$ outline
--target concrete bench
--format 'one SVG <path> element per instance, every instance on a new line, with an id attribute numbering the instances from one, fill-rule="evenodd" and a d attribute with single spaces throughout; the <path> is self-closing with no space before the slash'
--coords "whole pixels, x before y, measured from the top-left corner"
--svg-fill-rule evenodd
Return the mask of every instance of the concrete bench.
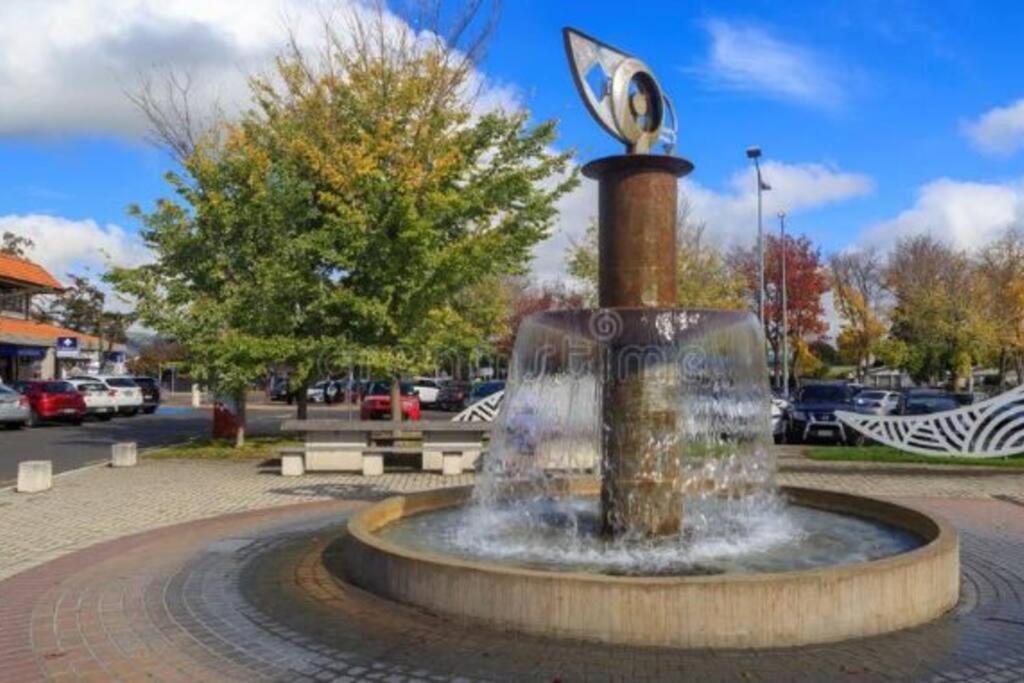
<path id="1" fill-rule="evenodd" d="M 305 449 L 301 447 L 292 447 L 277 450 L 281 460 L 281 476 L 301 476 L 305 471 Z"/>
<path id="2" fill-rule="evenodd" d="M 421 468 L 426 471 L 435 471 L 451 474 L 475 468 L 492 427 L 490 422 L 469 422 L 427 421 L 414 422 L 336 420 L 287 420 L 282 426 L 282 431 L 305 434 L 303 453 L 304 471 L 327 471 L 360 472 L 371 477 L 383 473 L 383 458 L 385 454 L 421 454 Z M 420 440 L 420 446 L 374 444 L 376 434 L 380 435 L 376 440 Z"/>

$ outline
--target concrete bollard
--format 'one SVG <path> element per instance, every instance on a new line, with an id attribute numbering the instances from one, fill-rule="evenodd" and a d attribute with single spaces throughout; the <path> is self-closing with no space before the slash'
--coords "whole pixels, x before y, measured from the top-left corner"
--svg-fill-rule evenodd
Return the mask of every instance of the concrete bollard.
<path id="1" fill-rule="evenodd" d="M 48 460 L 36 460 L 34 461 L 23 461 L 19 463 L 16 491 L 23 493 L 36 493 L 52 489 L 52 462 Z"/>
<path id="2" fill-rule="evenodd" d="M 193 408 L 200 408 L 201 404 L 202 396 L 200 387 L 196 384 L 193 384 L 192 388 L 191 397 L 191 404 Z"/>
<path id="3" fill-rule="evenodd" d="M 304 474 L 304 456 L 301 454 L 283 454 L 281 457 L 281 476 L 300 476 Z"/>
<path id="4" fill-rule="evenodd" d="M 137 465 L 137 446 L 135 442 L 113 443 L 112 448 L 111 467 L 132 467 Z"/>

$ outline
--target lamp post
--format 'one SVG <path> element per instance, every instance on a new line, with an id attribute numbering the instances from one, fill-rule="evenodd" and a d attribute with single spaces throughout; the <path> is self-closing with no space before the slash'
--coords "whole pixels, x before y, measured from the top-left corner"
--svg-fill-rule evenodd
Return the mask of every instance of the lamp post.
<path id="1" fill-rule="evenodd" d="M 780 211 L 778 215 L 780 222 L 781 244 L 781 285 L 782 307 L 782 388 L 784 398 L 789 399 L 789 386 L 788 382 L 789 372 L 788 341 L 788 319 L 787 296 L 786 259 L 787 246 L 786 242 L 785 221 L 786 215 L 784 211 Z"/>
<path id="2" fill-rule="evenodd" d="M 754 162 L 756 174 L 757 190 L 757 238 L 758 260 L 758 280 L 759 284 L 758 299 L 758 309 L 759 319 L 763 330 L 765 322 L 765 260 L 764 237 L 762 214 L 762 192 L 771 190 L 770 185 L 763 180 L 759 163 L 762 153 L 760 148 L 755 146 L 746 149 L 746 156 Z"/>

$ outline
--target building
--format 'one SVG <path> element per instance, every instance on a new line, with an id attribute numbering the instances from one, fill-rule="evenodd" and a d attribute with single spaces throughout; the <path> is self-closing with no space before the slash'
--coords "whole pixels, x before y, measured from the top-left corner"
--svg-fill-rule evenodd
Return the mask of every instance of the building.
<path id="1" fill-rule="evenodd" d="M 50 379 L 62 377 L 75 370 L 95 372 L 102 370 L 116 372 L 123 369 L 125 346 L 103 344 L 99 338 L 62 327 L 36 321 L 30 316 L 34 297 L 58 294 L 64 288 L 51 274 L 38 264 L 8 255 L 0 254 L 0 381 L 8 383 L 21 379 Z M 71 339 L 77 342 L 70 351 L 57 352 L 58 339 Z"/>

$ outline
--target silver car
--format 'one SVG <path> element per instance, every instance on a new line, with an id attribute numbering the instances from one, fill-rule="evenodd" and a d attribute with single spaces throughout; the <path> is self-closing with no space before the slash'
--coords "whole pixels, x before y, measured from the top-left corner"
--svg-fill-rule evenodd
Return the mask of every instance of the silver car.
<path id="1" fill-rule="evenodd" d="M 20 428 L 28 423 L 30 416 L 30 410 L 27 399 L 10 387 L 0 384 L 0 425 L 13 429 Z"/>
<path id="2" fill-rule="evenodd" d="M 900 395 L 895 392 L 880 390 L 866 389 L 858 393 L 854 398 L 854 410 L 857 412 L 878 415 L 887 415 L 895 413 L 899 407 L 900 399 Z"/>

